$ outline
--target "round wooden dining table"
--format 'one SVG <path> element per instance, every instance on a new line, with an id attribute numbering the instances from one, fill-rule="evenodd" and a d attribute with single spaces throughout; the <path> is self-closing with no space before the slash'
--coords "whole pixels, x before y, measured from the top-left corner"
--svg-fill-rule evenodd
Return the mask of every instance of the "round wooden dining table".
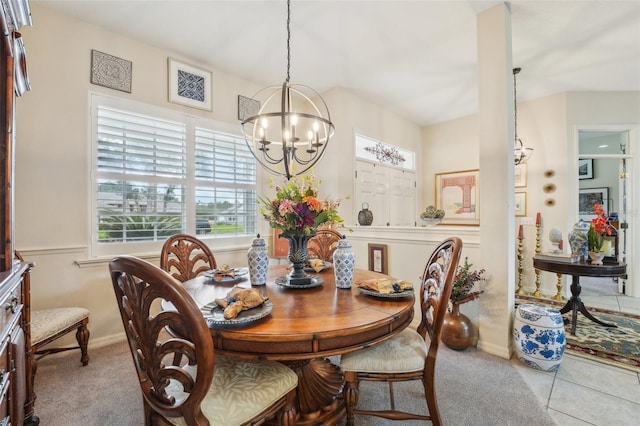
<path id="1" fill-rule="evenodd" d="M 358 270 L 354 272 L 354 283 L 350 289 L 340 289 L 335 286 L 333 267 L 329 267 L 322 272 L 311 274 L 323 280 L 321 285 L 309 288 L 292 288 L 276 283 L 276 279 L 288 273 L 287 265 L 274 265 L 269 268 L 267 285 L 253 287 L 269 300 L 272 307 L 269 314 L 254 322 L 235 325 L 209 324 L 216 352 L 226 355 L 246 358 L 276 360 L 288 364 L 298 375 L 297 406 L 300 417 L 297 425 L 335 425 L 346 415 L 342 395 L 344 379 L 341 369 L 326 357 L 343 354 L 384 341 L 397 334 L 412 322 L 414 311 L 414 297 L 412 292 L 403 298 L 376 297 L 361 293 L 355 284 L 364 279 L 389 277 L 372 271 Z M 216 298 L 224 298 L 233 286 L 251 288 L 249 279 L 228 284 L 213 281 L 205 276 L 200 276 L 183 284 L 199 307 L 209 304 Z"/>

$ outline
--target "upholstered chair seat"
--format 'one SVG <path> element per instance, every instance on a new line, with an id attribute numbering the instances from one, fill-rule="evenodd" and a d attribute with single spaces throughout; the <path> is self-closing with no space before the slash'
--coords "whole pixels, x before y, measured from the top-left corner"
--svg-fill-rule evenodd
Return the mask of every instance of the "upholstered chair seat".
<path id="1" fill-rule="evenodd" d="M 81 351 L 81 361 L 83 365 L 87 365 L 89 360 L 87 348 L 88 347 L 89 333 L 87 326 L 89 320 L 90 310 L 80 307 L 64 307 L 58 308 L 39 310 L 35 310 L 31 312 L 31 344 L 36 354 L 43 356 L 47 354 L 69 349 L 76 349 L 76 347 L 70 348 L 40 349 L 60 337 L 75 330 L 78 347 Z"/>
<path id="2" fill-rule="evenodd" d="M 388 340 L 381 344 L 363 349 L 355 352 L 343 355 L 341 359 L 341 366 L 343 370 L 358 372 L 383 373 L 392 373 L 413 372 L 423 370 L 428 349 L 426 342 L 414 329 L 407 328 L 392 339 Z"/>
<path id="3" fill-rule="evenodd" d="M 210 388 L 201 403 L 202 412 L 212 425 L 241 425 L 249 423 L 263 411 L 265 407 L 272 406 L 284 395 L 296 388 L 298 381 L 297 375 L 289 368 L 279 362 L 246 360 L 216 354 L 214 375 Z M 167 393 L 179 399 L 187 396 L 175 380 L 167 389 Z M 183 417 L 167 419 L 174 424 L 184 426 L 188 425 Z M 187 366 L 185 370 L 190 371 L 195 378 L 196 367 Z"/>

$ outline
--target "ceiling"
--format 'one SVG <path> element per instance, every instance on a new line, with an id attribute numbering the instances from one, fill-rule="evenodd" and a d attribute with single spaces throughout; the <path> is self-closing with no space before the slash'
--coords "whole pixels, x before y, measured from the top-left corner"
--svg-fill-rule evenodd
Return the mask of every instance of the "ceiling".
<path id="1" fill-rule="evenodd" d="M 477 113 L 478 101 L 476 43 L 476 14 L 502 2 L 463 0 L 421 0 L 405 1 L 293 0 L 291 6 L 291 82 L 310 86 L 320 93 L 333 87 L 342 87 L 368 100 L 387 107 L 419 125 L 426 125 Z M 31 4 L 49 8 L 192 58 L 196 61 L 256 82 L 260 86 L 281 85 L 286 76 L 286 4 L 284 0 L 242 1 L 202 0 L 198 1 L 30 0 Z M 640 0 L 558 1 L 516 0 L 507 3 L 511 10 L 513 66 L 523 68 L 517 77 L 517 102 L 567 91 L 597 91 L 640 90 Z"/>

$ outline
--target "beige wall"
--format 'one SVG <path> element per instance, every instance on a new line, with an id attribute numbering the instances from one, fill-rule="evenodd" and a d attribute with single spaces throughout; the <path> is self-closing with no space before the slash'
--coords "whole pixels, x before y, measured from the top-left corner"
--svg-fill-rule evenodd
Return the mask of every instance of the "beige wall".
<path id="1" fill-rule="evenodd" d="M 246 81 L 221 72 L 207 64 L 196 63 L 173 52 L 165 51 L 56 14 L 34 4 L 32 8 L 34 26 L 23 31 L 28 57 L 28 67 L 33 90 L 17 100 L 16 195 L 16 248 L 37 265 L 33 272 L 32 304 L 34 309 L 78 304 L 91 310 L 92 345 L 123 336 L 105 260 L 89 260 L 89 181 L 90 147 L 88 129 L 89 93 L 94 92 L 138 101 L 232 124 L 237 123 L 237 94 L 251 96 L 266 84 Z M 353 135 L 355 131 L 418 152 L 418 210 L 434 201 L 434 173 L 477 168 L 479 155 L 477 116 L 466 117 L 422 129 L 383 107 L 371 104 L 340 87 L 323 94 L 336 125 L 336 135 L 316 169 L 316 174 L 323 179 L 322 192 L 336 198 L 353 194 Z M 639 123 L 638 94 L 600 94 L 582 93 L 552 96 L 519 104 L 518 135 L 536 150 L 528 165 L 527 214 L 534 217 L 541 210 L 545 224 L 565 230 L 573 221 L 566 211 L 567 183 L 572 169 L 567 167 L 573 128 L 577 123 Z M 358 267 L 367 268 L 367 241 L 389 243 L 390 274 L 415 281 L 422 271 L 427 251 L 447 235 L 462 235 L 469 260 L 482 268 L 478 227 L 439 227 L 437 231 L 409 228 L 396 230 L 357 227 L 352 234 Z M 213 71 L 213 112 L 207 112 L 167 102 L 167 60 L 170 56 Z M 89 81 L 91 48 L 133 61 L 133 91 L 129 94 L 93 85 Z M 245 262 L 246 247 L 214 247 L 218 262 L 229 263 Z M 549 180 L 542 176 L 547 168 L 555 171 L 556 207 L 545 207 L 541 186 Z M 359 207 L 344 199 L 340 212 L 348 225 L 354 224 Z M 533 254 L 534 228 L 527 227 L 527 255 Z M 479 306 L 474 302 L 463 307 L 477 322 Z M 544 279 L 545 291 L 555 290 L 552 279 Z M 266 172 L 261 178 L 264 193 L 269 196 L 267 181 Z M 527 270 L 527 285 L 532 286 L 533 271 Z M 157 263 L 157 252 L 143 256 Z M 619 95 L 624 97 L 622 102 L 615 101 Z"/>
<path id="2" fill-rule="evenodd" d="M 122 336 L 122 328 L 108 275 L 107 259 L 90 259 L 89 242 L 89 173 L 91 151 L 88 126 L 90 93 L 98 93 L 137 101 L 237 125 L 237 95 L 251 96 L 266 85 L 275 84 L 249 82 L 224 73 L 207 64 L 195 62 L 175 52 L 165 51 L 66 17 L 34 4 L 32 11 L 34 26 L 24 30 L 23 35 L 28 54 L 28 66 L 32 89 L 17 101 L 16 196 L 16 247 L 28 260 L 37 262 L 32 274 L 32 309 L 65 306 L 71 304 L 84 306 L 91 310 L 92 345 Z M 337 198 L 352 195 L 353 129 L 409 149 L 420 150 L 420 128 L 384 108 L 361 100 L 345 90 L 338 88 L 328 92 L 325 97 L 337 127 L 336 135 L 316 169 L 316 174 L 323 180 L 322 193 Z M 209 112 L 169 103 L 167 99 L 167 57 L 172 57 L 212 71 L 213 111 Z M 92 48 L 133 62 L 132 94 L 125 93 L 90 84 L 90 59 Z M 245 261 L 247 247 L 221 247 L 213 245 L 218 262 L 237 264 Z M 355 208 L 346 199 L 340 210 L 347 224 L 355 223 Z M 135 253 L 157 264 L 161 244 L 155 253 Z M 261 173 L 262 191 L 269 197 L 267 173 Z M 264 236 L 270 232 L 264 222 L 261 226 Z M 366 257 L 362 256 L 359 266 L 366 267 Z"/>

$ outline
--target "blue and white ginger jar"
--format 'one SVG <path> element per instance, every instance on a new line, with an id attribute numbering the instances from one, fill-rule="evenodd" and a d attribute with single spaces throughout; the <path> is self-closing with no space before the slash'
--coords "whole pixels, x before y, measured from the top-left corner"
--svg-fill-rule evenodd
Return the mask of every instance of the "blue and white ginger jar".
<path id="1" fill-rule="evenodd" d="M 566 345 L 563 319 L 559 310 L 534 304 L 522 304 L 517 307 L 514 321 L 513 334 L 518 359 L 526 365 L 532 368 L 544 371 L 556 371 L 559 367 L 562 360 Z"/>
<path id="2" fill-rule="evenodd" d="M 269 259 L 267 251 L 267 247 L 264 239 L 260 238 L 260 234 L 257 234 L 257 238 L 253 240 L 252 245 L 249 249 L 247 254 L 250 279 L 251 285 L 256 286 L 266 285 L 269 262 Z"/>
<path id="3" fill-rule="evenodd" d="M 589 223 L 584 221 L 581 218 L 574 226 L 573 230 L 569 233 L 568 238 L 569 244 L 571 249 L 571 253 L 575 254 L 579 254 L 583 255 L 583 260 L 588 260 L 588 244 L 587 235 L 590 225 Z"/>
<path id="4" fill-rule="evenodd" d="M 333 263 L 335 283 L 338 288 L 347 289 L 351 287 L 353 279 L 355 260 L 355 256 L 352 250 L 350 242 L 344 237 L 339 241 L 336 249 L 333 254 Z"/>

